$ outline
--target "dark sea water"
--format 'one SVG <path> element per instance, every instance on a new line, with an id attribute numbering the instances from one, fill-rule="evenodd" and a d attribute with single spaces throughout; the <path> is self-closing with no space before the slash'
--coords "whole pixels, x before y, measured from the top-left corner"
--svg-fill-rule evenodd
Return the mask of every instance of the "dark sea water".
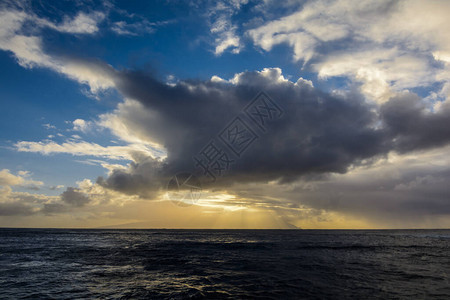
<path id="1" fill-rule="evenodd" d="M 63 299 L 86 298 L 117 299 L 232 299 L 339 299 L 344 298 L 367 299 L 450 299 L 450 230 L 396 230 L 364 231 L 290 230 L 72 230 L 42 229 L 0 229 L 0 299 Z"/>

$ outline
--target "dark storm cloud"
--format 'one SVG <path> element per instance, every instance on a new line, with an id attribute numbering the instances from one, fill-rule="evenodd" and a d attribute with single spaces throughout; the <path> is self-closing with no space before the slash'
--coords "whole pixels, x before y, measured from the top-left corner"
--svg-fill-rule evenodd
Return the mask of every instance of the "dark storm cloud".
<path id="1" fill-rule="evenodd" d="M 425 104 L 417 95 L 411 94 L 406 94 L 401 96 L 395 97 L 382 106 L 381 111 L 382 118 L 390 132 L 390 135 L 395 138 L 395 149 L 401 152 L 406 152 L 418 149 L 432 148 L 445 145 L 450 141 L 450 105 L 443 105 L 439 111 L 435 113 L 431 112 L 426 108 Z"/>
<path id="2" fill-rule="evenodd" d="M 266 133 L 262 131 L 248 119 L 244 119 L 260 137 L 239 157 L 229 156 L 236 161 L 231 165 L 231 171 L 217 181 L 215 187 L 226 186 L 238 182 L 266 182 L 273 180 L 288 182 L 303 177 L 312 177 L 330 173 L 346 173 L 349 167 L 361 164 L 387 154 L 390 150 L 408 151 L 445 145 L 450 141 L 448 121 L 449 109 L 444 109 L 437 113 L 427 113 L 419 98 L 413 95 L 406 95 L 392 100 L 383 105 L 380 110 L 369 104 L 357 92 L 344 95 L 331 95 L 314 88 L 302 81 L 295 83 L 281 79 L 279 70 L 273 69 L 265 72 L 246 72 L 239 75 L 234 84 L 222 81 L 185 81 L 172 86 L 159 81 L 150 75 L 138 72 L 123 72 L 116 83 L 120 92 L 125 96 L 138 101 L 148 110 L 142 113 L 153 116 L 142 123 L 135 126 L 167 149 L 167 158 L 162 164 L 148 157 L 135 159 L 129 170 L 116 170 L 106 179 L 99 177 L 98 182 L 103 186 L 131 194 L 146 195 L 164 185 L 171 176 L 180 171 L 195 171 L 194 157 L 213 139 L 223 149 L 227 149 L 216 137 L 235 116 L 242 116 L 243 108 L 263 89 L 284 111 L 282 117 L 269 123 Z"/>
<path id="3" fill-rule="evenodd" d="M 265 181 L 277 179 L 288 181 L 308 174 L 334 172 L 345 173 L 349 165 L 385 153 L 389 148 L 386 144 L 383 130 L 375 129 L 376 115 L 366 103 L 356 94 L 344 97 L 328 95 L 300 81 L 297 85 L 287 81 L 277 81 L 279 75 L 275 69 L 267 73 L 249 72 L 241 74 L 237 84 L 207 81 L 188 81 L 170 86 L 142 73 L 124 73 L 118 84 L 119 90 L 127 97 L 138 100 L 148 109 L 148 114 L 155 116 L 146 123 L 141 125 L 154 140 L 164 146 L 168 153 L 167 160 L 162 164 L 157 177 L 168 177 L 180 171 L 189 171 L 194 169 L 193 157 L 212 139 L 216 137 L 233 118 L 241 114 L 244 107 L 263 89 L 282 107 L 284 113 L 281 118 L 271 123 L 266 133 L 247 120 L 259 137 L 247 150 L 241 158 L 231 157 L 235 160 L 230 174 L 221 180 L 222 184 L 235 181 Z M 142 187 L 152 188 L 151 181 L 157 180 L 153 171 L 151 177 L 148 170 L 156 165 L 148 160 L 144 162 L 136 161 L 128 171 L 117 170 L 107 179 L 100 178 L 98 182 L 105 186 L 127 192 L 141 191 Z"/>
<path id="4" fill-rule="evenodd" d="M 161 172 L 161 164 L 153 158 L 146 156 L 140 155 L 136 152 L 133 156 L 135 161 L 130 163 L 128 172 L 121 170 L 113 170 L 109 177 L 105 179 L 101 177 L 96 181 L 101 185 L 111 189 L 120 191 L 123 193 L 132 195 L 137 194 L 149 198 L 153 196 L 155 191 L 159 189 L 165 183 L 162 179 Z"/>
<path id="5" fill-rule="evenodd" d="M 72 187 L 68 187 L 61 195 L 61 200 L 66 203 L 76 207 L 80 207 L 90 202 L 90 199 L 84 194 L 77 189 Z"/>

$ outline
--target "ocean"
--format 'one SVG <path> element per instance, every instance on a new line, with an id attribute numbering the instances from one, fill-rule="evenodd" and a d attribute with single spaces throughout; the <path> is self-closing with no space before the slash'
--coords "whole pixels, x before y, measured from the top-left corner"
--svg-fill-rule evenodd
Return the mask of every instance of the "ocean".
<path id="1" fill-rule="evenodd" d="M 78 299 L 82 298 L 119 299 L 394 299 L 450 299 L 450 230 L 90 230 L 56 229 L 0 229 L 0 299 Z"/>

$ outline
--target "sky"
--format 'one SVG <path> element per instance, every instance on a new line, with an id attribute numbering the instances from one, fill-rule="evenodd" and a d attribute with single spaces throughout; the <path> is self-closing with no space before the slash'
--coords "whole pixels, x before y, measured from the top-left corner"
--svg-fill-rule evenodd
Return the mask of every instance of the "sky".
<path id="1" fill-rule="evenodd" d="M 0 0 L 0 227 L 122 228 L 301 228 L 308 229 L 409 228 L 450 228 L 450 34 L 450 1 L 260 1 L 240 0 L 218 1 L 23 1 Z"/>

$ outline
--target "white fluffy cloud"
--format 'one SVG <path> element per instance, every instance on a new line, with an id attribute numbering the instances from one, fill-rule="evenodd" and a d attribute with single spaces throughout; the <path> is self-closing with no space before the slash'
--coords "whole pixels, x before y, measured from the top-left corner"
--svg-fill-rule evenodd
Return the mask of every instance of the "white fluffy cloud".
<path id="1" fill-rule="evenodd" d="M 44 50 L 42 38 L 38 35 L 29 35 L 24 33 L 22 29 L 25 22 L 30 22 L 35 25 L 37 29 L 44 27 L 48 27 L 61 32 L 83 34 L 95 34 L 98 30 L 97 24 L 104 19 L 104 14 L 97 12 L 90 14 L 80 13 L 72 19 L 65 17 L 63 24 L 55 24 L 49 21 L 24 12 L 12 9 L 4 9 L 0 11 L 0 49 L 6 51 L 10 51 L 15 57 L 20 65 L 27 68 L 40 67 L 48 68 L 53 70 L 90 87 L 91 91 L 94 92 L 114 87 L 114 69 L 108 65 L 94 62 L 89 62 L 49 55 Z"/>
<path id="2" fill-rule="evenodd" d="M 105 17 L 104 13 L 99 12 L 95 12 L 88 14 L 81 12 L 76 15 L 76 17 L 72 19 L 68 18 L 65 19 L 64 23 L 55 27 L 58 31 L 70 33 L 85 33 L 90 34 L 95 33 L 99 30 L 98 27 L 98 23 L 102 21 Z"/>
<path id="3" fill-rule="evenodd" d="M 39 186 L 43 185 L 43 182 L 41 181 L 32 180 L 30 177 L 32 175 L 27 171 L 20 171 L 15 175 L 10 173 L 10 170 L 6 169 L 4 169 L 0 171 L 0 186 L 27 186 L 31 187 L 35 186 Z"/>
<path id="4" fill-rule="evenodd" d="M 235 54 L 239 53 L 242 47 L 240 38 L 237 32 L 237 27 L 232 22 L 232 17 L 238 12 L 242 5 L 247 4 L 248 0 L 237 0 L 229 2 L 223 1 L 213 2 L 216 4 L 208 11 L 208 16 L 210 24 L 210 33 L 214 36 L 215 54 L 219 56 L 228 50 Z"/>
<path id="5" fill-rule="evenodd" d="M 4 186 L 17 185 L 22 184 L 24 181 L 23 177 L 14 175 L 10 173 L 11 172 L 7 169 L 4 169 L 0 171 L 0 186 Z"/>
<path id="6" fill-rule="evenodd" d="M 83 132 L 91 131 L 94 133 L 98 133 L 104 130 L 108 131 L 126 145 L 115 145 L 103 146 L 99 144 L 85 141 L 79 135 L 73 135 L 62 143 L 58 143 L 52 140 L 34 141 L 19 141 L 13 145 L 20 152 L 29 152 L 40 153 L 45 155 L 56 154 L 69 154 L 75 156 L 89 156 L 108 159 L 134 161 L 136 157 L 141 155 L 161 159 L 166 158 L 166 152 L 163 146 L 156 142 L 140 124 L 148 122 L 158 116 L 154 115 L 140 103 L 130 99 L 126 99 L 123 103 L 119 103 L 117 109 L 112 112 L 103 114 L 99 116 L 97 121 L 88 121 L 81 119 L 77 119 L 72 122 L 73 127 L 72 130 Z M 103 166 L 109 170 L 111 165 L 105 162 L 99 164 Z"/>
<path id="7" fill-rule="evenodd" d="M 102 146 L 98 144 L 81 141 L 68 140 L 66 142 L 59 144 L 53 141 L 44 141 L 38 142 L 22 141 L 15 144 L 16 149 L 20 152 L 34 152 L 46 155 L 60 153 L 70 154 L 76 156 L 89 156 L 100 157 L 117 160 L 133 160 L 133 153 L 144 153 L 151 156 L 153 153 L 150 149 L 141 144 L 131 144 L 124 146 Z"/>
<path id="8" fill-rule="evenodd" d="M 27 193 L 28 192 L 17 192 L 13 191 L 13 187 L 25 187 L 35 189 L 39 189 L 35 187 L 41 186 L 45 183 L 31 179 L 31 173 L 27 171 L 21 171 L 17 172 L 17 175 L 12 174 L 7 168 L 0 171 L 0 216 L 32 215 L 38 211 L 41 204 L 52 197 L 44 195 Z"/>
<path id="9" fill-rule="evenodd" d="M 433 83 L 450 81 L 448 65 L 442 63 L 447 61 L 450 56 L 450 38 L 445 29 L 450 27 L 450 3 L 446 1 L 357 1 L 344 0 L 334 1 L 324 0 L 322 1 L 308 1 L 300 10 L 282 18 L 270 21 L 246 32 L 256 45 L 267 51 L 279 44 L 287 44 L 292 46 L 295 60 L 311 61 L 320 78 L 344 76 L 362 84 L 361 89 L 368 97 L 383 103 L 395 92 L 417 87 L 428 86 Z M 442 99 L 448 98 L 448 89 L 442 89 L 437 95 Z"/>
<path id="10" fill-rule="evenodd" d="M 31 20 L 40 26 L 44 27 L 48 27 L 61 32 L 77 34 L 92 34 L 98 32 L 98 23 L 104 20 L 105 14 L 101 12 L 93 12 L 89 13 L 79 12 L 75 17 L 71 18 L 67 16 L 64 17 L 64 21 L 60 24 L 56 24 L 45 19 L 40 18 L 32 15 L 27 18 Z"/>
<path id="11" fill-rule="evenodd" d="M 79 131 L 84 132 L 88 131 L 91 126 L 92 126 L 91 122 L 83 120 L 84 119 L 77 119 L 72 122 L 73 124 L 73 130 L 75 131 Z"/>

